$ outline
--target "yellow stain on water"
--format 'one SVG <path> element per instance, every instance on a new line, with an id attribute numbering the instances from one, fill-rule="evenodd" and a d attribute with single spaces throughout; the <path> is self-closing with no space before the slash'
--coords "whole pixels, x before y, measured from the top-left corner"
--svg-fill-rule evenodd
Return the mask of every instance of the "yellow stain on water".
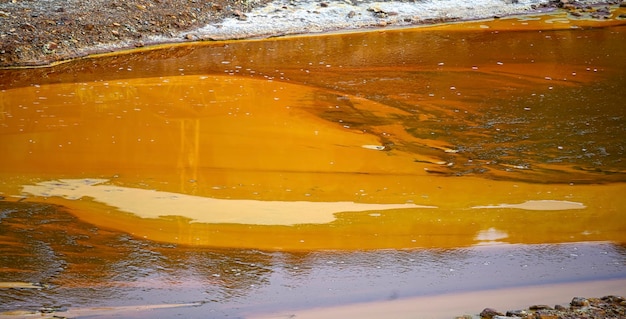
<path id="1" fill-rule="evenodd" d="M 513 120 L 495 124 L 494 130 L 469 130 L 484 125 L 480 118 L 495 106 L 485 102 L 494 86 L 500 102 L 524 96 L 546 96 L 552 89 L 577 88 L 616 77 L 622 72 L 611 58 L 594 60 L 593 71 L 582 61 L 556 58 L 521 50 L 516 60 L 501 60 L 489 52 L 495 49 L 456 42 L 454 54 L 439 57 L 439 49 L 415 47 L 416 52 L 393 51 L 413 34 L 462 27 L 458 24 L 424 29 L 390 31 L 375 38 L 385 42 L 366 52 L 363 35 L 333 35 L 329 43 L 352 54 L 319 56 L 319 40 L 294 38 L 236 43 L 223 48 L 205 44 L 183 47 L 179 51 L 130 54 L 63 64 L 54 72 L 39 70 L 9 70 L 14 86 L 0 92 L 0 194 L 10 200 L 38 201 L 62 205 L 87 223 L 161 242 L 203 246 L 292 250 L 411 248 L 446 248 L 505 243 L 556 243 L 586 241 L 626 241 L 624 182 L 619 163 L 600 171 L 519 157 L 509 162 L 484 160 L 482 165 L 491 169 L 488 175 L 457 173 L 453 169 L 480 162 L 445 138 L 422 134 L 422 130 L 462 140 L 471 134 L 487 139 L 490 134 L 519 128 Z M 503 19 L 463 24 L 465 30 L 507 29 L 506 22 L 527 27 L 525 20 Z M 185 70 L 156 72 L 151 54 L 173 59 Z M 553 124 L 550 118 L 534 118 L 528 131 L 539 131 Z M 267 56 L 266 46 L 276 46 L 290 58 Z M 522 117 L 532 111 L 519 108 L 498 111 Z M 128 77 L 119 74 L 127 69 L 144 70 L 141 77 Z M 380 56 L 363 65 L 358 56 Z M 42 84 L 26 85 L 21 82 L 40 77 Z M 538 147 L 538 152 L 556 152 L 556 147 Z M 464 125 L 456 132 L 449 119 Z M 535 144 L 549 144 L 550 135 Z M 509 149 L 529 147 L 526 141 Z M 586 136 L 572 142 L 584 144 Z M 537 43 L 549 48 L 552 41 Z M 507 149 L 506 141 L 495 146 Z M 209 54 L 221 55 L 213 61 Z"/>

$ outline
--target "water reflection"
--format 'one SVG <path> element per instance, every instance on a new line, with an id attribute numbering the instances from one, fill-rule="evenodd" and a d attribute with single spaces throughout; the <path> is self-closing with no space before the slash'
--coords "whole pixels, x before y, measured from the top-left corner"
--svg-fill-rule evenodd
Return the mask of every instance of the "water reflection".
<path id="1" fill-rule="evenodd" d="M 0 310 L 53 308 L 59 311 L 89 306 L 152 304 L 174 304 L 199 302 L 200 306 L 181 309 L 162 309 L 155 313 L 166 316 L 183 313 L 186 317 L 201 318 L 211 313 L 214 318 L 238 316 L 281 308 L 305 308 L 317 305 L 333 305 L 359 301 L 383 300 L 456 291 L 489 289 L 520 285 L 544 284 L 586 279 L 623 278 L 626 274 L 623 267 L 626 251 L 622 246 L 606 243 L 550 245 L 530 245 L 456 249 L 332 252 L 270 252 L 254 250 L 238 250 L 200 249 L 146 241 L 86 224 L 58 207 L 41 204 L 0 202 L 2 247 L 0 281 L 21 281 L 42 283 L 46 288 L 14 290 L 0 295 Z M 483 239 L 501 239 L 500 230 L 485 231 L 495 236 L 483 236 Z"/>

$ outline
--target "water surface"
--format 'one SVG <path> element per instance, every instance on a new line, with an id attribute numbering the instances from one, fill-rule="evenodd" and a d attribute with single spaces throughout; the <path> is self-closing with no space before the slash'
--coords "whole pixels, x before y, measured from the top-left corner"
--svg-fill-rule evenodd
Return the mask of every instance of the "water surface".
<path id="1" fill-rule="evenodd" d="M 507 287 L 623 278 L 625 230 L 624 93 L 626 26 L 590 27 L 590 22 L 545 16 L 541 18 L 508 19 L 429 28 L 176 46 L 73 61 L 48 68 L 0 71 L 0 208 L 0 282 L 41 282 L 41 289 L 7 290 L 1 310 L 176 304 L 196 305 L 159 312 L 194 317 L 213 311 L 216 316 L 241 316 L 280 309 L 302 308 Z"/>

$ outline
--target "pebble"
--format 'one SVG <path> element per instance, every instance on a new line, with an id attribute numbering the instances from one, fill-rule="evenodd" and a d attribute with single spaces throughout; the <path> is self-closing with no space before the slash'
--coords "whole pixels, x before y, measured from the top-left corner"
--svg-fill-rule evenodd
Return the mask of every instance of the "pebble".
<path id="1" fill-rule="evenodd" d="M 514 310 L 512 311 L 507 311 L 506 316 L 511 317 L 522 317 L 527 315 L 528 313 L 527 311 L 523 310 Z"/>
<path id="2" fill-rule="evenodd" d="M 584 307 L 589 306 L 590 303 L 589 302 L 586 298 L 578 297 L 574 297 L 570 303 L 571 306 L 574 307 Z"/>
<path id="3" fill-rule="evenodd" d="M 529 307 L 530 310 L 549 310 L 553 309 L 553 308 L 547 305 L 534 305 Z"/>
<path id="4" fill-rule="evenodd" d="M 496 316 L 504 316 L 504 314 L 492 308 L 485 308 L 480 314 L 480 316 L 481 318 L 492 319 Z"/>

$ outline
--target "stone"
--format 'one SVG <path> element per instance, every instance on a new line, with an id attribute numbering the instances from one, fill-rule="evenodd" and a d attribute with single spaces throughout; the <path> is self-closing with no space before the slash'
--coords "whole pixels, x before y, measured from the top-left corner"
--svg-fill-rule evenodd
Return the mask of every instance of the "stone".
<path id="1" fill-rule="evenodd" d="M 504 316 L 504 314 L 492 308 L 486 308 L 480 313 L 480 317 L 483 318 L 491 319 L 496 316 Z"/>
<path id="2" fill-rule="evenodd" d="M 510 311 L 507 311 L 506 316 L 511 317 L 525 317 L 528 313 L 527 311 L 523 310 L 514 310 Z"/>
<path id="3" fill-rule="evenodd" d="M 590 305 L 589 301 L 585 298 L 581 297 L 574 297 L 570 303 L 570 306 L 575 307 L 585 307 Z"/>
<path id="4" fill-rule="evenodd" d="M 534 305 L 529 307 L 530 310 L 550 310 L 553 308 L 547 305 Z"/>
<path id="5" fill-rule="evenodd" d="M 601 298 L 604 301 L 612 303 L 618 303 L 618 304 L 626 300 L 624 299 L 626 298 L 619 296 L 609 295 L 611 296 L 605 296 Z"/>

